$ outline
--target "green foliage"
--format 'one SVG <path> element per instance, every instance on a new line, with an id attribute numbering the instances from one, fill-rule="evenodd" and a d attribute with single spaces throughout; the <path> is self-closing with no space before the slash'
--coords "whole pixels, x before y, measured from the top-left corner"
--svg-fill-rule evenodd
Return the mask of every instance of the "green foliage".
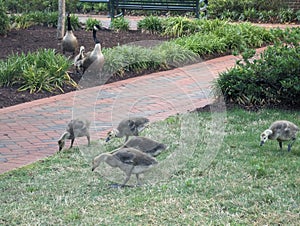
<path id="1" fill-rule="evenodd" d="M 262 1 L 258 0 L 231 0 L 227 1 L 221 0 L 216 0 L 209 3 L 209 14 L 211 18 L 230 19 L 236 21 L 266 22 L 273 22 L 271 23 L 279 22 L 283 23 L 288 22 L 294 22 L 297 18 L 297 14 L 293 10 L 288 8 L 285 1 L 279 0 Z"/>
<path id="2" fill-rule="evenodd" d="M 88 18 L 85 25 L 86 25 L 85 29 L 88 30 L 93 30 L 94 26 L 97 25 L 102 26 L 101 20 L 100 22 L 99 20 L 92 18 Z"/>
<path id="3" fill-rule="evenodd" d="M 63 91 L 62 88 L 64 84 L 68 84 L 76 86 L 75 82 L 68 75 L 67 71 L 71 64 L 63 55 L 56 54 L 54 50 L 39 50 L 38 52 L 18 55 L 12 55 L 6 60 L 0 62 L 0 86 L 6 86 L 17 85 L 20 91 L 29 90 L 31 94 L 34 92 L 38 92 L 42 90 L 53 92 L 58 90 Z"/>
<path id="4" fill-rule="evenodd" d="M 55 27 L 57 26 L 58 14 L 58 12 L 40 12 L 36 11 L 36 12 L 25 13 L 21 15 L 15 15 L 11 16 L 11 20 L 13 24 L 13 28 L 14 27 L 17 29 L 25 29 L 31 26 L 35 25 L 39 25 Z M 74 27 L 76 27 L 76 25 L 74 22 Z M 75 20 L 74 16 L 73 19 L 74 20 Z"/>
<path id="5" fill-rule="evenodd" d="M 58 1 L 56 0 L 46 0 L 42 1 L 36 0 L 29 0 L 31 1 L 25 0 L 5 0 L 5 3 L 10 13 L 27 13 L 36 11 L 45 12 L 56 12 L 58 9 Z M 78 0 L 66 0 L 66 11 L 69 12 L 76 12 L 78 8 Z"/>
<path id="6" fill-rule="evenodd" d="M 153 70 L 161 68 L 167 69 L 176 66 L 180 66 L 197 61 L 197 55 L 192 53 L 192 52 L 171 42 L 167 42 L 160 45 L 152 47 L 145 48 L 140 46 L 131 46 L 127 45 L 123 46 L 119 46 L 109 49 L 104 49 L 103 52 L 105 59 L 104 72 L 107 74 L 113 74 L 116 76 L 123 77 L 126 71 L 133 71 L 137 73 L 143 72 L 145 70 Z"/>
<path id="7" fill-rule="evenodd" d="M 5 6 L 3 1 L 1 0 L 0 3 L 0 35 L 6 34 L 9 29 L 9 18 L 7 14 L 7 8 Z"/>
<path id="8" fill-rule="evenodd" d="M 285 44 L 277 44 L 268 48 L 261 54 L 260 59 L 250 60 L 253 55 L 253 51 L 243 53 L 244 62 L 238 61 L 236 66 L 227 72 L 221 73 L 215 85 L 220 88 L 227 102 L 237 104 L 242 106 L 251 107 L 275 105 L 284 106 L 300 106 L 299 95 L 300 97 L 300 49 L 299 42 L 295 41 L 293 37 L 289 37 L 289 45 Z M 299 36 L 299 30 L 288 34 L 292 35 Z"/>
<path id="9" fill-rule="evenodd" d="M 171 17 L 164 19 L 162 24 L 163 26 L 163 34 L 167 36 L 174 37 L 181 37 L 187 35 L 189 35 L 195 33 L 198 29 L 199 28 L 195 22 L 194 23 L 195 20 L 190 19 L 186 17 Z"/>
<path id="10" fill-rule="evenodd" d="M 137 25 L 138 27 L 138 29 L 148 31 L 151 33 L 156 33 L 154 34 L 161 33 L 162 31 L 162 19 L 156 16 L 149 16 L 139 21 Z"/>
<path id="11" fill-rule="evenodd" d="M 225 21 L 215 20 L 204 20 L 201 22 L 191 22 L 197 25 L 197 32 L 186 37 L 177 38 L 174 42 L 202 56 L 214 54 L 220 54 L 228 52 L 241 51 L 245 48 L 250 48 L 259 47 L 265 44 L 272 43 L 276 39 L 274 35 L 269 31 L 263 28 L 256 26 L 251 25 L 250 23 L 230 24 Z"/>
<path id="12" fill-rule="evenodd" d="M 110 28 L 116 31 L 128 31 L 130 26 L 130 24 L 129 20 L 123 17 L 120 17 L 113 19 L 110 26 L 112 27 Z"/>

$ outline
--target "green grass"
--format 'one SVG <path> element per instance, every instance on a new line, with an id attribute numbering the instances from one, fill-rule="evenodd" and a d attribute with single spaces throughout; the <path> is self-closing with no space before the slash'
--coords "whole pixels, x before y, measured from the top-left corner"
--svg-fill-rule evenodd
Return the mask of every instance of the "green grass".
<path id="1" fill-rule="evenodd" d="M 257 112 L 249 112 L 239 109 L 227 110 L 227 115 L 220 113 L 203 113 L 172 117 L 162 122 L 154 123 L 143 135 L 161 140 L 170 146 L 167 151 L 173 158 L 185 156 L 186 160 L 180 169 L 169 168 L 171 175 L 156 175 L 155 171 L 145 175 L 145 179 L 151 182 L 141 187 L 114 189 L 109 187 L 110 181 L 101 175 L 101 169 L 95 173 L 91 171 L 90 159 L 99 152 L 106 151 L 119 144 L 120 140 L 116 140 L 106 146 L 94 141 L 92 147 L 88 151 L 85 146 L 67 151 L 60 153 L 31 165 L 0 175 L 0 187 L 1 191 L 0 202 L 0 224 L 7 225 L 49 224 L 66 225 L 225 225 L 297 225 L 300 218 L 300 143 L 298 139 L 295 143 L 291 152 L 286 151 L 287 145 L 281 152 L 276 141 L 268 141 L 263 147 L 259 146 L 259 134 L 268 127 L 271 122 L 278 119 L 286 119 L 300 125 L 300 117 L 299 112 L 295 112 L 275 110 L 264 110 Z M 166 154 L 159 157 L 159 161 L 166 163 L 158 166 L 168 166 L 169 159 Z M 150 181 L 153 176 L 157 176 L 157 180 Z M 213 159 L 205 160 L 212 154 Z M 217 127 L 221 127 L 221 131 L 216 131 Z M 221 143 L 219 151 L 217 143 Z M 221 138 L 224 131 L 224 139 Z M 158 172 L 164 172 L 157 168 Z"/>

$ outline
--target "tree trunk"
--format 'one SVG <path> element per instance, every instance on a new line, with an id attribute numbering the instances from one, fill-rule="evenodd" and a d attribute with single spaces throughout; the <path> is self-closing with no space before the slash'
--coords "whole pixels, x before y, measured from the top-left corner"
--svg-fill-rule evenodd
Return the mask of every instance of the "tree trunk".
<path id="1" fill-rule="evenodd" d="M 65 31 L 65 0 L 58 0 L 58 8 L 59 14 L 57 28 L 57 39 L 60 40 L 63 38 Z"/>

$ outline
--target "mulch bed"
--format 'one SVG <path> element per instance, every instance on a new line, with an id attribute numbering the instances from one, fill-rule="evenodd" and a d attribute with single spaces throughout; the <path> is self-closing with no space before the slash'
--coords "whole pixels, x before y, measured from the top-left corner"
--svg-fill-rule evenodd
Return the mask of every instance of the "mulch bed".
<path id="1" fill-rule="evenodd" d="M 61 53 L 60 42 L 56 39 L 57 31 L 55 28 L 39 26 L 34 26 L 27 29 L 17 30 L 12 30 L 5 36 L 0 36 L 0 60 L 6 59 L 10 55 L 14 53 L 22 53 L 34 52 L 41 48 L 54 49 Z M 110 30 L 102 30 L 97 32 L 97 36 L 100 41 L 103 48 L 110 48 L 119 45 L 121 45 L 139 41 L 150 40 L 157 40 L 162 41 L 168 39 L 159 35 L 143 33 L 135 30 L 115 32 Z M 61 94 L 61 92 L 50 93 L 43 91 L 31 94 L 27 91 L 19 92 L 17 87 L 0 87 L 0 108 L 2 108 L 38 99 Z M 87 51 L 93 49 L 94 43 L 91 31 L 79 30 L 74 32 L 80 45 L 84 45 Z M 125 74 L 122 79 L 124 79 L 154 72 L 152 71 L 144 71 L 138 74 L 130 73 Z M 63 87 L 65 93 L 75 90 L 74 87 L 68 86 Z M 77 74 L 71 74 L 72 78 L 76 81 L 80 79 Z M 113 78 L 108 81 L 111 82 L 115 82 L 117 78 Z"/>

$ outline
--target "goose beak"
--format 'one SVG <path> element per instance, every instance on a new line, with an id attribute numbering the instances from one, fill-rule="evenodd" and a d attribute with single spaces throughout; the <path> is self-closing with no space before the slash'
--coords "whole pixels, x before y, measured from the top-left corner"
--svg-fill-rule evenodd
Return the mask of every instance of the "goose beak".
<path id="1" fill-rule="evenodd" d="M 263 146 L 264 142 L 265 141 L 261 141 L 260 144 L 260 146 Z"/>
<path id="2" fill-rule="evenodd" d="M 108 142 L 110 139 L 110 137 L 107 137 L 105 141 L 106 142 Z"/>

